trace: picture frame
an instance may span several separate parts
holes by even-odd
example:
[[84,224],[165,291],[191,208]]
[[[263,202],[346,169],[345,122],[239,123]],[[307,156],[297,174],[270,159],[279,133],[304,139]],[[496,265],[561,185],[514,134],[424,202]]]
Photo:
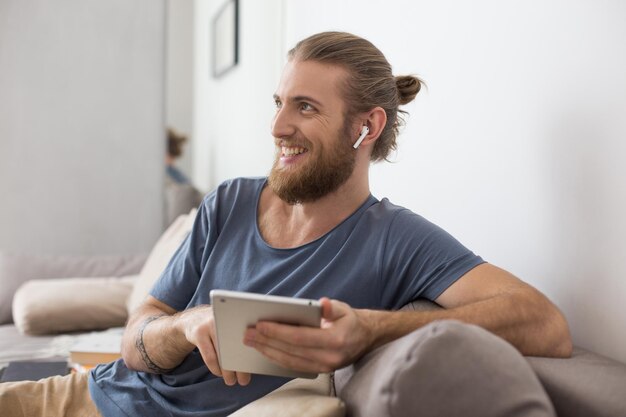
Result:
[[237,65],[239,61],[239,0],[227,0],[214,16],[212,22],[213,45],[212,56],[213,60],[212,65],[212,73],[214,78],[219,78]]

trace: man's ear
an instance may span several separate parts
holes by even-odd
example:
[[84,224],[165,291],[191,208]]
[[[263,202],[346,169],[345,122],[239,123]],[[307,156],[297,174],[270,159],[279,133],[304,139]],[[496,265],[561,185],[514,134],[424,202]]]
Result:
[[375,108],[363,114],[358,120],[364,120],[363,125],[359,125],[358,132],[361,133],[362,126],[368,126],[369,131],[363,139],[359,147],[363,147],[366,148],[372,146],[380,136],[386,124],[387,118],[385,111],[382,107],[375,107]]

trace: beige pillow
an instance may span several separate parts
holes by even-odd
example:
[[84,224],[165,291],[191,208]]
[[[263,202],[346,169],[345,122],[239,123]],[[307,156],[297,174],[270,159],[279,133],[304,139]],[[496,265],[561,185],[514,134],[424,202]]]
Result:
[[135,255],[75,256],[65,256],[30,254],[7,253],[0,251],[0,324],[13,322],[11,309],[14,294],[20,286],[28,280],[39,279],[50,279],[74,277],[119,277],[134,274],[138,274],[146,260],[147,254]]
[[137,308],[141,304],[148,294],[150,290],[168,264],[170,259],[192,229],[197,210],[194,208],[188,214],[179,216],[168,228],[158,240],[145,263],[134,286],[130,296],[127,302],[127,309],[129,314]]
[[274,391],[231,414],[230,417],[299,417],[303,416],[312,417],[341,417],[345,415],[345,406],[341,400],[332,396],[330,377],[328,374],[321,374],[314,380],[300,378],[292,380]]
[[37,335],[66,332],[106,329],[112,327],[123,326],[127,318],[126,302],[137,276],[133,275],[124,277],[110,277],[64,278],[49,280],[31,280],[22,285],[15,294],[13,301],[13,314],[15,325],[21,333]]

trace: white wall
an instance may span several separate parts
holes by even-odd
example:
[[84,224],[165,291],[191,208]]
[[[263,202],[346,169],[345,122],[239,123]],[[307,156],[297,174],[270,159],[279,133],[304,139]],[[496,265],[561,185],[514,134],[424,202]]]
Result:
[[273,158],[273,151],[270,122],[274,112],[272,96],[280,74],[283,53],[282,4],[281,0],[240,0],[240,62],[235,68],[218,79],[212,78],[210,59],[212,36],[209,25],[215,14],[224,4],[224,0],[195,0],[195,17],[194,128],[194,183],[207,192],[225,179],[241,176],[262,175],[268,174]]
[[[303,37],[322,30],[345,30],[369,38],[385,53],[397,73],[415,73],[425,79],[429,87],[407,108],[411,113],[394,162],[374,165],[370,179],[374,194],[410,208],[444,227],[485,259],[507,269],[546,293],[567,314],[576,344],[626,362],[626,279],[625,256],[626,246],[626,180],[626,116],[626,47],[626,3],[618,1],[570,0],[511,2],[488,1],[338,0],[258,2],[242,0],[242,65],[218,83],[208,78],[207,20],[222,1],[197,0],[203,11],[197,15],[196,49],[203,63],[196,62],[196,116],[196,152],[196,175],[208,188],[227,177],[266,174],[271,163],[269,125],[273,112],[271,95],[277,83],[285,51]],[[284,19],[283,33],[278,29]]]
[[190,0],[167,0],[166,29],[167,35],[166,40],[165,97],[166,95],[165,121],[166,125],[187,136],[188,140],[184,147],[182,156],[176,160],[176,164],[189,178],[192,174],[193,139],[191,135],[193,128],[193,78],[194,68],[193,64],[194,58],[194,2]]
[[321,0],[314,3],[288,2],[286,42],[290,45],[306,35],[323,30],[347,30],[372,40],[387,56],[397,73],[417,73],[429,86],[408,109],[412,115],[401,139],[396,163],[375,165],[371,175],[373,192],[416,211],[444,227],[487,260],[508,269],[544,292],[567,314],[577,344],[626,362],[626,279],[626,217],[626,113],[626,3],[618,1],[537,1],[515,2],[487,1],[389,1]]
[[126,254],[148,251],[160,234],[162,225],[164,69],[164,2],[148,0],[68,0],[57,2],[41,0],[1,0],[0,5],[0,251],[60,254]]

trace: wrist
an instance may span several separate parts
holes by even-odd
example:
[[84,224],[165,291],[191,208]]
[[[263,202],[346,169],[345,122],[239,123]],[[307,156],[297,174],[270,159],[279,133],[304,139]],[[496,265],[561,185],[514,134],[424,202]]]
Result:
[[[164,319],[167,315],[165,314],[158,314],[160,315],[149,316],[142,322],[138,329],[137,336],[135,342],[135,347],[140,356],[143,363],[149,372],[156,373],[167,373],[174,369],[161,364],[161,361],[156,358],[154,352],[148,354],[148,348],[146,342],[147,337],[146,334],[146,329],[156,321]],[[154,341],[154,337],[149,339]],[[154,343],[149,343],[149,345],[154,345]]]
[[194,308],[177,313],[172,316],[172,328],[173,332],[172,336],[176,346],[178,346],[181,351],[185,351],[187,353],[191,352],[197,346],[191,341],[192,337],[189,333],[190,329],[192,329],[192,316]]
[[404,320],[401,312],[396,312],[376,310],[358,310],[358,315],[367,334],[368,346],[366,353],[402,336],[408,332],[406,328],[406,321]]
[[374,310],[360,309],[355,310],[355,311],[360,324],[360,328],[362,329],[365,349],[363,353],[368,353],[384,343],[381,342],[380,319],[378,312]]

